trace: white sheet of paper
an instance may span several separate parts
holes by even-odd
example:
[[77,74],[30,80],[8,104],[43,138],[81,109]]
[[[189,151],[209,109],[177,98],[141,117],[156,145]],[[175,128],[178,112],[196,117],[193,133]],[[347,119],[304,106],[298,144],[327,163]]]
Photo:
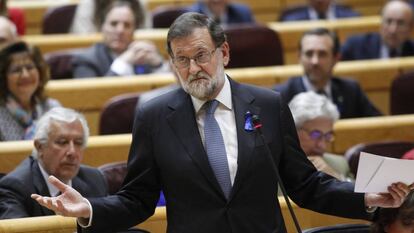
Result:
[[357,175],[355,185],[355,192],[364,193],[371,192],[373,193],[388,192],[387,187],[393,183],[398,182],[402,182],[408,184],[408,185],[414,182],[414,160],[408,160],[398,159],[380,156],[363,152],[361,152],[357,171]]

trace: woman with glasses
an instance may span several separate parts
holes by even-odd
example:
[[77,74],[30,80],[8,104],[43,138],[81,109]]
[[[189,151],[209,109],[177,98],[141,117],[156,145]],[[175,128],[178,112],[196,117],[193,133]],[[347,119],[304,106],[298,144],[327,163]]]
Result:
[[339,117],[339,113],[336,107],[326,96],[314,93],[315,92],[302,92],[294,97],[289,104],[289,107],[292,113],[302,149],[317,169],[335,177],[341,180],[353,180],[353,176],[350,171],[347,161],[343,156],[327,153],[326,151],[330,144],[334,139],[333,124]]
[[33,135],[35,123],[43,114],[53,107],[60,106],[57,100],[45,97],[44,88],[50,76],[49,69],[40,52],[37,48],[28,46],[25,42],[16,42],[4,48],[0,53],[0,141],[22,140],[31,139]]

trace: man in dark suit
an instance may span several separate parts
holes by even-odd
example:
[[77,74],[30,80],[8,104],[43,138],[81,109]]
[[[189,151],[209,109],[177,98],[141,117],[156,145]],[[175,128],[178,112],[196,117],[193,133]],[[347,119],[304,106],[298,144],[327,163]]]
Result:
[[[143,221],[153,214],[160,189],[164,190],[167,206],[168,232],[196,233],[254,233],[286,232],[277,197],[278,183],[270,157],[278,169],[290,196],[300,206],[330,214],[359,218],[370,218],[364,206],[399,206],[409,191],[409,186],[399,183],[390,187],[390,194],[383,195],[354,193],[352,183],[341,182],[323,173],[317,172],[300,148],[295,127],[287,105],[282,102],[278,93],[262,88],[237,83],[225,75],[224,67],[229,61],[229,47],[222,28],[213,20],[200,13],[186,13],[177,18],[170,28],[167,38],[168,48],[172,63],[182,88],[175,90],[146,102],[139,110],[136,116],[127,174],[123,188],[115,196],[85,199],[74,190],[63,184],[53,177],[48,179],[64,192],[60,197],[43,197],[36,194],[31,196],[42,204],[66,216],[76,216],[85,228],[78,230],[84,232],[105,232],[129,227]],[[271,153],[267,155],[264,143],[251,126],[250,114],[260,115],[264,136]]]
[[83,151],[86,145],[89,131],[85,118],[78,113],[70,109],[62,108],[58,107],[51,110],[41,117],[38,123],[38,127],[35,132],[34,141],[35,148],[32,155],[26,159],[14,170],[0,180],[0,219],[18,218],[39,216],[54,215],[54,212],[37,204],[30,200],[30,195],[34,192],[47,196],[55,196],[60,192],[46,180],[48,176],[53,175],[63,182],[69,185],[86,197],[99,197],[106,196],[107,192],[107,186],[103,176],[97,169],[85,166],[80,164],[83,156]]
[[407,2],[399,0],[388,1],[382,11],[382,18],[381,27],[379,33],[369,33],[353,36],[347,39],[342,48],[341,55],[341,60],[351,60],[374,59],[399,57],[414,56],[414,42],[410,39],[414,23],[413,18],[413,10]]
[[255,21],[252,13],[249,7],[245,5],[237,3],[230,3],[229,0],[199,0],[194,4],[190,6],[187,10],[192,12],[196,12],[204,14],[215,20],[223,25],[229,24],[244,23],[254,23]]
[[377,116],[381,114],[373,104],[369,100],[362,90],[357,82],[349,79],[345,79],[333,76],[333,69],[339,58],[339,42],[335,35],[326,29],[322,28],[317,28],[304,33],[300,42],[299,55],[299,59],[304,71],[304,75],[299,77],[292,77],[286,82],[275,87],[274,90],[280,92],[287,103],[298,93],[308,91],[313,91],[325,95],[335,103],[340,113],[340,118],[349,118],[360,117]]
[[103,42],[94,45],[83,52],[75,56],[73,62],[73,72],[75,78],[99,77],[110,76],[125,76],[137,74],[143,74],[157,72],[165,72],[169,70],[168,64],[164,62],[162,56],[158,53],[157,48],[151,41],[134,41],[134,31],[139,25],[138,14],[142,14],[138,1],[134,0],[131,1],[119,0],[112,2],[106,13],[101,29],[103,37]]
[[340,18],[358,17],[360,14],[347,7],[335,4],[334,0],[308,0],[308,5],[304,6],[295,7],[287,10],[283,12],[279,20],[280,21],[289,21],[310,20],[330,20]]

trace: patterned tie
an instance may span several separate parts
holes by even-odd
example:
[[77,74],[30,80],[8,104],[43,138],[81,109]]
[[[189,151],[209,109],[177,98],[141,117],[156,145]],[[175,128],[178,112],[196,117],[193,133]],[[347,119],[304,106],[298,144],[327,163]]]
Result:
[[221,187],[223,192],[227,199],[229,197],[231,189],[231,182],[228,163],[227,158],[223,137],[221,131],[217,122],[214,116],[214,113],[219,103],[217,100],[207,101],[205,105],[206,113],[204,123],[205,147],[208,156],[209,162],[215,174],[217,180]]

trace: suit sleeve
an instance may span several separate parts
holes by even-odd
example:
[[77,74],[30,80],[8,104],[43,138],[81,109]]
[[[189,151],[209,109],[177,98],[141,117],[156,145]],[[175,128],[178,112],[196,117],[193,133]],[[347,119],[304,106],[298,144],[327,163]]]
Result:
[[131,145],[128,162],[128,172],[124,181],[123,186],[119,192],[115,195],[97,199],[93,198],[89,199],[93,209],[93,213],[92,226],[83,230],[83,232],[112,232],[127,229],[144,221],[153,214],[159,197],[160,189],[160,183],[157,175],[158,171],[153,154],[153,150],[151,130],[152,129],[150,121],[151,117],[145,115],[145,113],[140,109],[137,114],[133,132],[133,139]]
[[23,184],[17,180],[9,177],[3,177],[0,183],[0,219],[8,219],[15,218],[30,217],[28,212],[27,201],[32,201],[30,197],[30,193],[26,191],[27,187]]
[[364,194],[354,193],[354,184],[347,182],[342,182],[322,172],[318,172],[306,157],[300,146],[295,127],[290,111],[286,104],[280,104],[280,124],[282,129],[283,141],[283,152],[279,164],[280,173],[290,197],[295,203],[301,207],[322,213],[351,218],[369,219],[371,216],[365,212],[364,198]]

